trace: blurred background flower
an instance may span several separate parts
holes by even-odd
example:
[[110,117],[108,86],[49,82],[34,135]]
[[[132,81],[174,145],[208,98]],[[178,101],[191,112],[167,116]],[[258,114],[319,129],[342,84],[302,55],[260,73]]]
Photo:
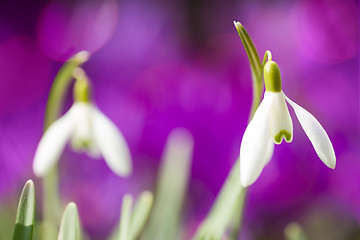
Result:
[[[359,78],[359,3],[352,0],[232,1],[212,1],[198,0],[174,1],[116,0],[36,1],[17,0],[0,2],[0,207],[1,219],[0,236],[11,236],[12,231],[5,227],[7,222],[14,222],[16,203],[23,184],[30,178],[36,179],[37,201],[41,204],[41,183],[33,175],[31,166],[36,147],[41,137],[45,106],[51,83],[64,60],[80,50],[91,51],[92,57],[83,67],[93,83],[96,104],[121,130],[130,147],[134,166],[133,175],[127,179],[119,178],[108,169],[103,161],[88,160],[86,155],[80,155],[66,149],[60,165],[61,192],[64,203],[76,201],[83,224],[92,239],[102,239],[109,234],[118,220],[122,195],[127,192],[138,195],[142,190],[154,190],[159,161],[168,135],[175,127],[186,127],[194,136],[194,151],[191,178],[184,213],[184,240],[189,238],[208,211],[229,170],[239,154],[241,137],[245,130],[251,103],[251,80],[248,60],[232,21],[237,19],[247,28],[261,55],[268,49],[272,50],[274,60],[279,64],[286,93],[295,101],[315,115],[324,127],[333,143],[337,157],[337,168],[331,171],[321,163],[299,124],[294,123],[294,144],[281,144],[275,151],[272,161],[264,170],[258,181],[249,189],[242,239],[282,239],[284,230],[288,223],[298,221],[310,239],[360,239],[360,223]],[[72,101],[69,93],[69,100],[64,111],[70,107]]]

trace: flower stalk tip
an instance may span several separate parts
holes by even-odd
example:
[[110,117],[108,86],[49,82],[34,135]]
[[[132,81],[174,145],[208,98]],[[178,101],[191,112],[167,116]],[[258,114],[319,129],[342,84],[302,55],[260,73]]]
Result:
[[79,65],[88,61],[90,57],[90,53],[88,51],[82,50],[84,51],[81,51],[77,53],[68,60],[71,62],[75,62]]
[[73,72],[73,77],[76,79],[73,90],[74,98],[75,102],[83,102],[88,103],[91,101],[90,84],[90,83],[83,69],[79,67],[76,67]]
[[266,57],[267,55],[267,60],[270,61],[272,61],[272,54],[270,50],[266,50],[265,55]]

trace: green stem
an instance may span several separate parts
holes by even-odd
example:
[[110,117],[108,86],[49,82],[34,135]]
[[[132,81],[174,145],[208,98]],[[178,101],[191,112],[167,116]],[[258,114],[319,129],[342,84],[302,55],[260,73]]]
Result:
[[[44,133],[50,125],[58,118],[61,113],[64,100],[72,79],[72,74],[75,68],[87,61],[88,57],[88,52],[82,51],[75,55],[64,64],[56,76],[52,85],[48,99],[45,113],[44,124]],[[43,178],[43,220],[44,224],[43,231],[43,239],[46,240],[56,239],[57,230],[60,220],[60,202],[58,186],[58,176],[57,165]]]
[[[242,187],[239,181],[240,177],[240,159],[238,158],[234,164],[219,193],[211,210],[207,217],[201,225],[193,239],[199,240],[206,239],[222,239],[228,227],[231,226],[229,239],[237,239],[241,224],[246,199],[247,189]],[[243,26],[238,22],[234,22],[235,25],[246,52],[249,60],[252,79],[253,92],[253,96],[249,121],[251,120],[260,103],[264,87],[262,79],[263,69],[268,53],[266,52],[262,63],[260,62],[259,55],[251,38]]]
[[[260,63],[259,55],[249,35],[243,26],[240,23],[240,31],[237,27],[239,35],[246,50],[249,59],[251,58],[255,58],[254,62],[256,63],[255,66],[250,66],[252,73],[253,93],[253,98],[248,122],[250,122],[254,115],[260,103],[264,87],[262,79],[263,73],[263,68],[269,56],[271,59],[271,53],[267,50],[264,55],[262,63]],[[231,239],[237,239],[241,229],[241,225],[244,211],[244,207],[246,203],[247,189],[246,187],[237,197],[237,201],[238,205],[233,217],[233,223],[231,233]],[[236,163],[232,168],[239,169]],[[240,165],[240,159],[237,159],[238,165]],[[255,73],[254,69],[257,69]]]
[[[242,221],[243,215],[244,207],[246,203],[247,189],[244,189],[242,194],[238,196],[238,208],[235,212],[233,219],[233,225],[232,230],[230,234],[232,237],[232,239],[237,239],[238,237]],[[260,95],[256,95],[256,96],[253,100],[249,117],[249,123],[255,113],[256,110],[260,103],[261,95],[260,93]],[[267,50],[264,55],[261,67],[260,76],[261,80],[262,79],[263,71],[263,67],[267,60],[269,52],[270,54],[270,59],[271,57],[271,53]],[[257,87],[257,92],[260,88],[261,94],[263,90],[262,80],[261,82],[261,86],[259,85]],[[253,79],[253,83],[260,84],[258,83],[260,82]],[[254,46],[255,52],[256,50]]]

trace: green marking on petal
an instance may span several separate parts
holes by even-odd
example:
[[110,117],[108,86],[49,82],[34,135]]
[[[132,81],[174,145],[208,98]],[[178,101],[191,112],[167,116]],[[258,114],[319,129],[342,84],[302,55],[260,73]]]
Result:
[[289,143],[292,140],[291,135],[288,131],[284,130],[282,130],[274,137],[275,141],[276,144],[280,144],[281,143],[284,138],[285,140],[285,141]]
[[76,151],[85,151],[90,149],[93,144],[93,141],[90,139],[81,139],[73,138],[71,142],[71,144],[72,148]]

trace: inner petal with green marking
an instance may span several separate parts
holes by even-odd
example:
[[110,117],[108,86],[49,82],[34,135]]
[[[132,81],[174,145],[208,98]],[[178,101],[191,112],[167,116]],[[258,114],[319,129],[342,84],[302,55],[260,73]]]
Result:
[[282,130],[274,137],[275,143],[279,144],[281,143],[284,138],[287,143],[291,142],[292,138],[292,134],[285,130]]
[[269,124],[270,136],[272,137],[275,144],[280,144],[284,138],[287,143],[292,142],[293,128],[292,121],[282,92],[277,93],[271,92],[266,92],[265,97],[270,99],[271,105],[269,115],[270,126]]

